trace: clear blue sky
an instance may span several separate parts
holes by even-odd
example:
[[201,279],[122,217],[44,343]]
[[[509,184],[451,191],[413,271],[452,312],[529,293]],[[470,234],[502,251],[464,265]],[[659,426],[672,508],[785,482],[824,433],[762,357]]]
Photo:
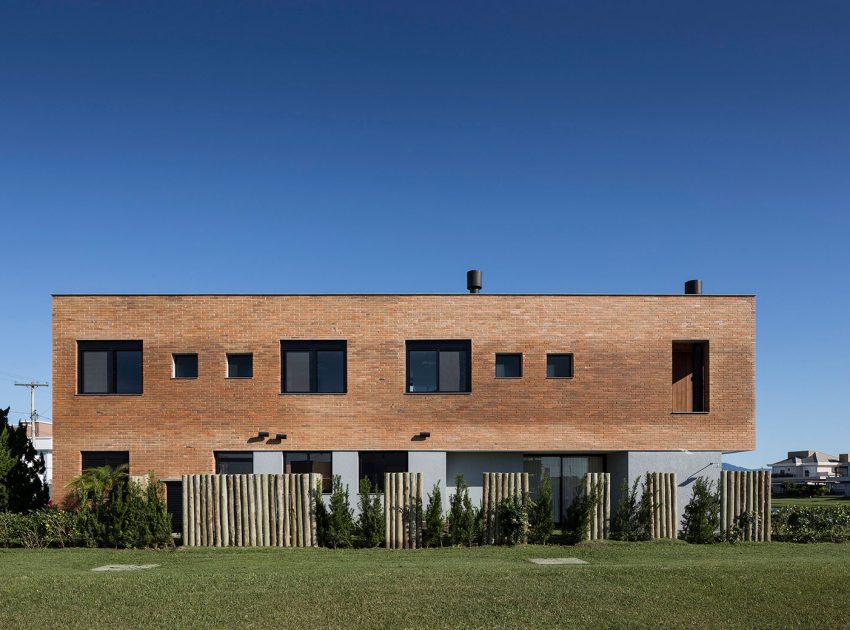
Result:
[[[50,293],[54,292],[463,292],[465,269],[480,267],[489,292],[680,292],[684,279],[701,277],[707,292],[758,294],[758,452],[726,458],[743,465],[765,464],[798,447],[850,452],[850,281],[850,5],[846,2],[559,2],[368,3],[328,2],[59,3],[6,1],[0,9],[0,222],[4,260],[0,274],[0,404],[27,412],[27,391],[11,385],[16,376],[51,380]],[[49,394],[41,393],[41,411],[49,416]]]

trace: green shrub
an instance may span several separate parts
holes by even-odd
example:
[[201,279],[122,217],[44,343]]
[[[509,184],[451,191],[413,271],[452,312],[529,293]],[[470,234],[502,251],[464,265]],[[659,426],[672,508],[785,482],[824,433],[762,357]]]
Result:
[[31,548],[75,546],[80,544],[81,540],[79,529],[79,518],[77,513],[72,511],[61,511],[54,508],[45,508],[24,514],[8,512],[0,512],[0,547],[24,547]]
[[360,480],[359,495],[359,501],[358,532],[365,547],[376,547],[382,544],[385,538],[385,517],[380,495],[377,487],[373,488],[367,477]]
[[428,496],[428,504],[424,514],[425,529],[423,539],[425,546],[430,547],[442,547],[446,523],[443,515],[443,511],[440,486],[438,481],[434,486],[433,491]]
[[721,500],[719,491],[714,491],[714,483],[703,477],[698,477],[694,483],[691,499],[685,508],[682,523],[682,531],[680,535],[687,542],[697,544],[707,544],[717,542],[720,538],[720,514]]
[[722,538],[727,542],[733,543],[741,541],[745,539],[746,532],[752,527],[758,524],[760,520],[758,513],[751,511],[746,512],[742,512],[734,521],[731,527],[722,533]]
[[173,544],[171,534],[171,520],[165,503],[164,486],[150,473],[145,486],[135,481],[126,479],[109,490],[108,494],[95,494],[93,499],[83,500],[88,492],[79,498],[80,506],[78,526],[82,542],[89,546],[128,548],[160,547]]
[[340,475],[333,475],[333,489],[328,512],[326,542],[327,546],[335,548],[352,546],[352,536],[355,526],[353,511],[350,507],[348,485],[343,486]]
[[324,499],[322,485],[322,480],[318,480],[314,495],[314,509],[316,521],[316,527],[317,545],[326,547],[329,546],[328,539],[328,511]]
[[564,516],[563,531],[565,542],[569,544],[576,544],[588,538],[589,529],[592,515],[599,500],[599,494],[595,485],[588,494],[582,485],[571,504],[567,509]]
[[476,511],[472,504],[469,494],[469,490],[462,474],[456,477],[456,490],[450,499],[450,508],[447,521],[448,525],[448,535],[450,544],[455,545],[471,546],[475,543],[480,541],[480,532],[482,528],[480,510]]
[[788,506],[775,509],[772,515],[772,540],[779,541],[801,543],[828,542],[850,542],[850,506]]
[[620,499],[612,521],[611,534],[610,539],[624,541],[645,541],[651,539],[651,529],[652,513],[650,492],[648,483],[644,482],[643,491],[638,499],[638,486],[641,478],[637,477],[630,490],[627,479],[624,479],[622,486]]
[[553,505],[551,481],[547,473],[542,479],[538,489],[536,501],[531,502],[529,508],[529,542],[536,544],[546,544],[554,531]]
[[524,541],[524,536],[528,526],[528,510],[520,495],[514,494],[502,500],[498,505],[498,509],[500,544],[515,545]]

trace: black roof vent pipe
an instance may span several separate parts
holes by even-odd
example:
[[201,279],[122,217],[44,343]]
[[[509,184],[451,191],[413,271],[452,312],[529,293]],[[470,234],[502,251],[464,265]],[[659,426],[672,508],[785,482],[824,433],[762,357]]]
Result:
[[702,294],[702,281],[699,279],[685,281],[684,290],[685,295],[697,295]]
[[469,270],[467,273],[467,288],[471,294],[476,294],[480,293],[482,286],[482,272],[479,270]]

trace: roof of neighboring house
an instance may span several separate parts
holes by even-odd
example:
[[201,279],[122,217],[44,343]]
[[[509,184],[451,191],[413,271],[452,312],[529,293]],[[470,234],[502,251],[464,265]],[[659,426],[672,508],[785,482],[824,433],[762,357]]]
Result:
[[788,458],[771,464],[771,466],[793,465],[816,464],[836,464],[841,463],[837,457],[820,451],[806,451],[804,452],[790,452]]

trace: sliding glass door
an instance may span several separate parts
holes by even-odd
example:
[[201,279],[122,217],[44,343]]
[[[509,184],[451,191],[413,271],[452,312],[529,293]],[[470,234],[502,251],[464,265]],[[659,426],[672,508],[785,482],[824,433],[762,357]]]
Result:
[[532,499],[536,499],[541,481],[548,476],[551,481],[553,500],[553,517],[557,523],[562,522],[565,510],[571,505],[579,491],[584,474],[590,472],[604,472],[606,458],[602,455],[525,455],[524,460],[524,472],[529,473],[530,483],[530,491]]

